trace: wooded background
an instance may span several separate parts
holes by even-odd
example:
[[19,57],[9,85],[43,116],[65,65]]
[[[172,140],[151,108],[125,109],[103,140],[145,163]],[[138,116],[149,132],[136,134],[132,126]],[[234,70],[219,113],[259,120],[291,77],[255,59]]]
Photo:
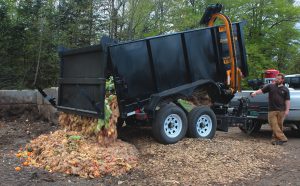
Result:
[[220,3],[224,5],[223,13],[229,16],[233,22],[245,20],[247,23],[245,29],[246,45],[250,74],[249,79],[258,78],[266,68],[275,68],[287,74],[294,73],[300,73],[300,30],[295,27],[296,22],[300,22],[300,5],[291,0],[220,0],[216,1],[208,0],[0,0],[0,89],[15,89],[32,88],[35,82],[44,88],[57,85],[59,69],[58,47],[62,46],[69,48],[78,48],[99,43],[101,36],[107,35],[119,41],[126,41],[191,29],[199,28],[199,22],[207,4]]

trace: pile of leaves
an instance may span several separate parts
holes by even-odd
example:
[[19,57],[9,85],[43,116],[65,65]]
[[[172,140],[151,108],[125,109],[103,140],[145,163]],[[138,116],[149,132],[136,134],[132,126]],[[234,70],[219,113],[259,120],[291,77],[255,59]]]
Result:
[[133,145],[117,140],[108,146],[100,146],[96,137],[87,137],[82,135],[82,133],[74,131],[59,130],[49,135],[42,135],[30,142],[26,147],[32,149],[32,155],[30,165],[46,169],[50,172],[58,172],[75,175],[86,178],[91,178],[100,177],[106,175],[120,175],[125,173],[137,166],[138,160],[138,153],[136,149]]
[[96,136],[97,140],[100,145],[109,145],[114,142],[117,138],[117,131],[116,126],[119,115],[119,111],[117,101],[117,97],[114,95],[109,95],[105,100],[105,119],[100,119],[96,118],[65,113],[61,113],[59,117],[59,122],[66,130],[71,131],[77,131],[82,133],[87,136]]
[[105,118],[101,119],[64,113],[61,113],[59,117],[59,122],[63,129],[49,134],[42,135],[30,142],[26,148],[32,150],[32,156],[28,164],[46,169],[51,172],[58,172],[75,175],[86,178],[91,178],[100,177],[106,175],[120,175],[125,173],[137,166],[138,161],[138,152],[134,146],[117,139],[117,131],[116,126],[119,115],[116,95],[108,95],[105,100]]

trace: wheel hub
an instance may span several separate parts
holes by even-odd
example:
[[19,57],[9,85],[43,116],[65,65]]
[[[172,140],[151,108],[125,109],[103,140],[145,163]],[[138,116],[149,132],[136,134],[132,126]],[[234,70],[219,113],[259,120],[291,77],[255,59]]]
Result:
[[210,116],[208,115],[201,115],[198,120],[197,123],[196,128],[198,133],[201,137],[205,137],[210,134],[210,133],[212,130],[212,120]]
[[169,115],[165,120],[164,125],[164,131],[167,136],[171,138],[173,138],[177,137],[180,133],[182,129],[182,121],[179,115],[175,114],[173,114]]
[[175,124],[174,126],[174,122],[173,124],[172,122],[168,124],[169,129],[170,128],[174,128]]
[[205,123],[201,122],[200,124],[200,128],[205,128]]

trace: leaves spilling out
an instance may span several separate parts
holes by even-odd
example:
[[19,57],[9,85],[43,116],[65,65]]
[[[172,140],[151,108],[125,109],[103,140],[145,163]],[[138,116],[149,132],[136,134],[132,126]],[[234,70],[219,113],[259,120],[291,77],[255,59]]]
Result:
[[64,113],[59,116],[59,122],[63,128],[63,129],[50,134],[40,136],[29,143],[26,149],[30,149],[32,156],[31,160],[28,164],[38,167],[40,167],[50,172],[59,172],[67,174],[78,175],[87,178],[91,178],[100,177],[106,175],[118,175],[123,174],[129,171],[133,168],[137,166],[138,152],[134,146],[117,139],[117,134],[116,125],[119,114],[116,95],[109,95],[105,101],[105,120],[94,118]]
[[117,132],[116,125],[118,120],[119,114],[118,106],[117,101],[117,97],[114,95],[109,95],[105,100],[105,116],[104,120],[96,118],[91,118],[91,117],[75,115],[73,114],[61,113],[59,117],[59,122],[66,130],[71,131],[76,131],[80,132],[84,135],[89,136],[96,136],[98,141],[100,145],[108,145],[112,143],[116,140],[117,136]]
[[109,146],[100,146],[97,142],[97,137],[89,137],[83,136],[81,132],[72,131],[58,130],[51,134],[42,135],[30,142],[27,146],[33,149],[33,152],[29,163],[30,165],[42,168],[50,172],[58,172],[75,175],[86,178],[93,178],[108,175],[114,176],[123,174],[129,171],[133,168],[137,166],[138,161],[138,153],[136,149],[133,145],[124,142],[120,140],[117,140]]

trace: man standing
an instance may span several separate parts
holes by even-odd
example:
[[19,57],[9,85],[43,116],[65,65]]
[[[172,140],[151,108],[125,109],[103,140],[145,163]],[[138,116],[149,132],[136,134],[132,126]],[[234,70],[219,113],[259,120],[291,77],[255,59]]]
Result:
[[266,85],[263,88],[251,93],[251,96],[254,97],[259,94],[265,93],[269,93],[268,98],[269,103],[268,112],[268,121],[271,127],[273,132],[272,137],[272,144],[275,145],[281,145],[286,142],[287,142],[287,137],[284,135],[283,130],[283,124],[284,118],[288,115],[290,106],[290,94],[288,88],[284,86],[284,75],[282,74],[278,74],[275,79],[275,83]]

